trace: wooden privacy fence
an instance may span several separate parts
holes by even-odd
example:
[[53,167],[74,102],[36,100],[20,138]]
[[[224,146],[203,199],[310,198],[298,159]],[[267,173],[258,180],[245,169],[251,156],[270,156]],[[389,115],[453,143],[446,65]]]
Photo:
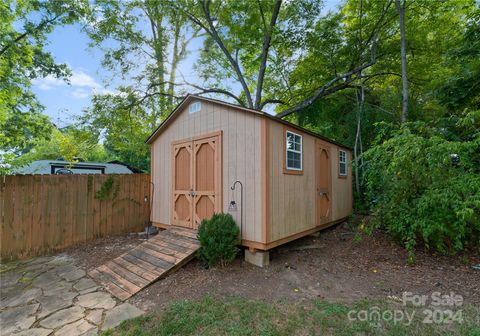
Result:
[[0,256],[2,260],[39,255],[97,238],[111,235],[144,230],[149,221],[150,211],[150,176],[143,174],[131,174],[99,175],[32,175],[0,176]]

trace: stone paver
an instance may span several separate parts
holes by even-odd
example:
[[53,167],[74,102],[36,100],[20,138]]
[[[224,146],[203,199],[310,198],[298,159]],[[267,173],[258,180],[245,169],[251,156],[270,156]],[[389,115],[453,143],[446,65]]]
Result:
[[89,293],[94,292],[101,288],[100,286],[97,286],[93,287],[83,290],[79,292],[79,295],[84,295]]
[[105,320],[102,327],[102,330],[106,330],[118,326],[122,321],[140,316],[144,313],[142,311],[131,304],[127,303],[124,303],[106,312]]
[[81,291],[94,287],[98,286],[97,285],[92,279],[84,277],[85,278],[81,278],[73,287],[78,291]]
[[71,263],[63,265],[61,265],[56,267],[56,271],[58,275],[62,276],[62,275],[76,270],[77,268],[76,266]]
[[53,331],[52,329],[36,328],[32,328],[21,332],[12,334],[12,336],[46,336],[50,335]]
[[78,321],[64,326],[57,331],[56,330],[55,335],[64,336],[62,335],[74,336],[78,336],[83,335],[90,330],[95,329],[97,329],[97,327],[83,319],[82,319]]
[[73,263],[74,263],[74,259],[69,256],[65,254],[61,254],[53,257],[53,259],[47,262],[48,265],[59,266],[69,265]]
[[103,292],[95,292],[87,294],[77,297],[77,304],[83,307],[91,309],[100,308],[106,309],[110,309],[114,307],[117,302],[112,298],[110,294]]
[[13,307],[17,306],[24,305],[41,296],[42,292],[41,289],[37,288],[33,288],[29,289],[26,289],[28,290],[22,292],[18,295],[11,297],[1,301],[0,304],[0,309],[2,309],[6,307]]
[[17,273],[13,271],[6,273],[0,273],[0,282],[2,285],[2,287],[9,287],[16,284],[18,281],[22,276],[22,274]]
[[86,274],[86,272],[84,270],[80,269],[76,269],[67,273],[60,275],[68,281],[71,281],[78,280],[85,276]]
[[37,300],[41,305],[42,308],[40,313],[36,316],[40,319],[60,310],[71,306],[73,302],[73,298],[57,296],[43,296]]
[[52,269],[42,274],[37,277],[32,281],[32,285],[45,289],[56,287],[61,278],[56,274],[55,269]]
[[29,265],[42,264],[42,265],[51,261],[56,257],[52,256],[46,256],[44,257],[40,257],[34,258],[27,260],[23,261],[22,264],[27,265]]
[[103,311],[105,311],[102,309],[97,309],[89,311],[85,318],[87,320],[95,324],[96,325],[100,325],[102,320]]
[[1,333],[6,334],[17,331],[21,331],[27,329],[31,327],[35,321],[35,316],[33,316],[40,306],[37,302],[36,304],[32,304],[21,307],[18,307],[3,311],[0,315],[0,319]]
[[0,335],[23,336],[72,335],[93,336],[97,335],[99,330],[108,329],[120,324],[123,320],[141,315],[143,312],[131,304],[125,303],[117,306],[117,300],[87,276],[85,270],[77,266],[74,259],[66,255],[37,258],[26,261],[13,262],[0,265]]
[[78,320],[84,317],[84,309],[77,306],[61,310],[44,319],[44,320],[40,321],[40,325],[43,327],[53,329],[57,328]]
[[71,290],[73,286],[73,283],[71,282],[66,281],[59,277],[55,280],[52,280],[51,282],[43,284],[37,285],[33,282],[32,281],[32,285],[35,285],[42,288],[45,291],[58,292],[61,290]]

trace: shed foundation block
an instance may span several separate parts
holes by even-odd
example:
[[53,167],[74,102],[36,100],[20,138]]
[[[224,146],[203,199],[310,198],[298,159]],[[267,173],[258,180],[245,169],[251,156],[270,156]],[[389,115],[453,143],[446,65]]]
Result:
[[269,252],[267,251],[251,251],[247,249],[245,251],[245,261],[259,267],[265,267],[269,265]]

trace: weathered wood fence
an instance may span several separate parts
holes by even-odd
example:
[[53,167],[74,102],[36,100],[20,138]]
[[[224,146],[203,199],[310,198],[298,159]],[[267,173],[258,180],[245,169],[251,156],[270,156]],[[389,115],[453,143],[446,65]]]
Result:
[[93,175],[34,175],[0,176],[0,256],[2,260],[40,255],[100,237],[143,230],[149,221],[150,209],[150,175],[141,174]]

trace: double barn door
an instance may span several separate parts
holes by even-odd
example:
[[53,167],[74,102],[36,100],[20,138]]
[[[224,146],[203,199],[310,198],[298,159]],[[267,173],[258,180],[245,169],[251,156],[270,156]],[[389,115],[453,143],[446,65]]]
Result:
[[172,224],[189,228],[197,229],[202,220],[206,218],[210,218],[215,212],[221,212],[221,183],[222,179],[221,175],[222,159],[221,134],[217,134],[201,138],[196,138],[192,140],[179,142],[174,142],[172,150]]

